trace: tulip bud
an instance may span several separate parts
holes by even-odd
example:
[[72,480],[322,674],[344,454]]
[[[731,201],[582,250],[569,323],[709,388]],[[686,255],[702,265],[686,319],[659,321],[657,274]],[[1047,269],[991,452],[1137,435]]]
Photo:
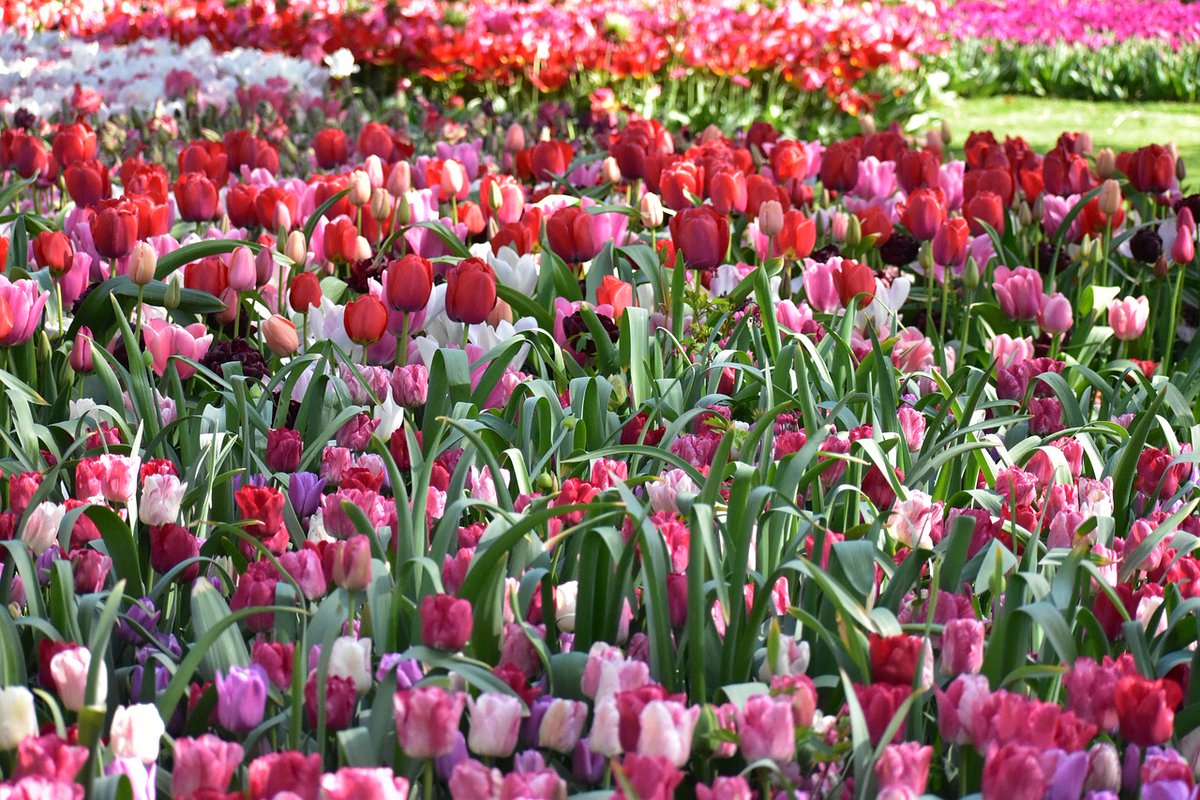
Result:
[[940,130],[931,130],[926,133],[926,148],[940,152],[944,149],[944,147]]
[[519,124],[513,123],[507,130],[505,136],[505,150],[510,153],[515,153],[525,149],[526,143],[526,137],[523,129]]
[[87,326],[81,326],[74,339],[69,358],[70,365],[75,372],[84,373],[89,372],[93,369],[92,338],[92,330]]
[[302,267],[306,264],[308,255],[307,244],[303,231],[294,231],[287,237],[284,253],[289,260],[298,267]]
[[273,226],[275,230],[282,231],[290,230],[292,226],[292,219],[290,210],[285,203],[280,202],[275,205],[273,217]]
[[973,256],[968,256],[962,276],[963,285],[966,289],[971,290],[975,289],[979,284],[980,280],[980,274],[977,262]]
[[145,242],[138,242],[133,249],[129,265],[129,278],[136,285],[143,286],[149,283],[154,279],[157,265],[157,254],[153,247]]
[[952,143],[952,137],[950,125],[946,119],[943,119],[941,125],[941,139],[944,144],[948,145]]
[[659,227],[663,224],[664,214],[659,196],[653,193],[645,193],[641,199],[640,206],[640,215],[643,226],[648,229],[655,229]]
[[1022,200],[1018,208],[1018,221],[1022,227],[1026,227],[1030,225],[1034,218],[1032,208],[1026,200]]
[[47,364],[50,360],[53,350],[47,331],[43,330],[38,332],[36,352],[36,360],[39,365]]
[[932,240],[922,242],[918,256],[918,263],[922,270],[922,274],[927,276],[933,273],[934,266],[933,247]]
[[614,157],[610,156],[604,159],[601,168],[601,178],[604,182],[614,184],[620,182],[622,175],[621,171]]
[[1170,264],[1165,255],[1160,255],[1154,263],[1153,272],[1156,278],[1163,279],[1168,276]]
[[877,127],[874,118],[869,114],[864,114],[858,118],[861,134],[867,136],[874,135],[877,131]]
[[1120,210],[1122,202],[1122,197],[1119,183],[1115,180],[1111,179],[1107,179],[1102,183],[1098,198],[1098,206],[1100,211],[1109,218]]
[[845,243],[848,248],[853,249],[857,247],[862,240],[862,231],[861,222],[855,214],[848,215],[846,232],[845,237]]
[[1186,177],[1186,169],[1184,159],[1180,157],[1175,160],[1175,175],[1178,182],[1184,181]]
[[1165,147],[1171,156],[1174,161],[1178,161],[1179,155],[1178,145],[1172,141],[1166,144]]
[[278,268],[272,254],[272,251],[266,247],[262,247],[255,256],[255,274],[256,285],[260,287],[268,283],[271,277],[276,273]]
[[1114,152],[1109,148],[1103,148],[1096,154],[1096,170],[1098,175],[1103,179],[1111,178],[1116,172],[1116,164]]
[[849,216],[843,212],[834,212],[830,218],[830,235],[833,240],[845,243],[848,231],[849,220]]
[[350,191],[348,197],[350,203],[358,208],[366,205],[370,202],[371,186],[369,177],[363,170],[357,170],[350,174]]
[[411,165],[406,161],[399,161],[392,168],[389,174],[386,189],[394,197],[398,199],[412,189]]
[[237,311],[239,306],[239,298],[237,292],[231,287],[227,287],[221,292],[220,299],[224,305],[224,309],[217,314],[217,320],[223,324],[232,323],[237,315]]
[[402,225],[408,225],[411,221],[412,216],[411,209],[411,205],[406,192],[399,196],[396,214],[396,220]]
[[242,245],[233,251],[228,272],[228,285],[236,291],[248,291],[256,286],[257,270],[254,258],[249,248]]
[[38,723],[33,694],[23,686],[0,687],[0,750],[10,750],[16,748],[25,738],[37,736],[38,731]]
[[1107,792],[1114,793],[1119,792],[1122,786],[1122,769],[1120,755],[1113,744],[1106,742],[1096,742],[1088,752],[1088,766],[1083,788],[1085,792]]
[[767,200],[760,205],[757,218],[760,231],[765,235],[769,237],[777,236],[783,228],[783,209],[778,200]]
[[370,259],[372,255],[371,247],[369,242],[364,236],[357,236],[355,242],[355,249],[354,253],[356,261],[362,261]]
[[372,191],[370,206],[370,213],[372,218],[381,222],[389,218],[391,215],[393,207],[393,202],[390,194],[385,189],[377,188]]
[[295,352],[299,346],[298,336],[294,323],[279,314],[275,314],[262,323],[262,330],[267,347],[278,356],[286,356]]
[[168,280],[166,294],[164,300],[164,307],[169,310],[174,310],[178,307],[182,299],[182,281],[176,280]]
[[382,188],[384,183],[383,163],[378,155],[371,154],[364,160],[364,170],[370,182],[372,189]]

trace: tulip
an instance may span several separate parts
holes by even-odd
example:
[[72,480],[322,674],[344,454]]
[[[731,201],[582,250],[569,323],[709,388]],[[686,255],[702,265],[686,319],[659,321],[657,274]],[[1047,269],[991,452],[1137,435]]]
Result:
[[425,597],[420,604],[421,640],[427,646],[442,650],[453,651],[461,650],[469,639],[472,627],[472,608],[469,601],[444,594],[432,594]]
[[648,192],[642,196],[639,206],[640,219],[644,227],[651,230],[661,227],[665,218],[660,197],[652,192]]
[[223,741],[213,734],[206,734],[197,738],[180,738],[175,740],[173,751],[173,768],[171,774],[173,796],[179,798],[218,795],[223,795],[243,757],[244,751],[240,744]]
[[932,252],[935,263],[944,267],[958,267],[966,260],[969,238],[969,227],[967,221],[959,216],[942,222],[933,238],[932,245]]
[[946,210],[941,191],[919,187],[909,196],[902,215],[902,221],[915,238],[922,241],[934,240],[946,220]]
[[855,297],[859,295],[858,308],[865,308],[874,300],[875,286],[875,279],[873,270],[869,267],[856,261],[846,259],[842,261],[840,265],[832,274],[833,281],[841,306],[848,306]]
[[1040,752],[1038,748],[1010,742],[989,751],[984,766],[981,789],[984,800],[1041,800],[1046,792],[1049,780],[1041,765]]
[[36,556],[40,556],[52,547],[57,541],[58,531],[66,511],[64,505],[43,501],[28,514],[20,531],[20,539]]
[[105,258],[119,259],[129,254],[133,249],[138,237],[138,219],[137,212],[131,204],[120,201],[109,201],[113,204],[103,205],[91,224],[92,237],[97,251]]
[[199,222],[211,220],[216,216],[219,206],[219,198],[217,188],[203,173],[189,172],[181,175],[174,184],[173,190],[181,220],[188,222]]
[[322,776],[320,786],[320,800],[406,800],[409,793],[409,785],[407,779],[395,775],[390,767],[371,768],[351,767],[343,767],[336,772]]
[[386,188],[393,197],[399,199],[406,195],[412,188],[411,165],[406,161],[399,161],[394,164],[389,173]]
[[222,726],[233,733],[244,733],[254,729],[262,722],[266,706],[268,681],[265,670],[256,663],[248,667],[232,666],[226,676],[218,669],[215,679],[218,699],[217,718]]
[[228,286],[238,292],[248,291],[257,285],[258,269],[255,261],[255,257],[248,247],[242,246],[235,249],[231,256],[227,276]]
[[154,279],[157,267],[157,254],[153,247],[148,242],[137,242],[134,246],[129,265],[129,278],[135,285],[144,286],[148,284]]
[[964,216],[968,221],[970,232],[974,235],[981,235],[985,233],[984,222],[999,234],[1003,234],[1005,227],[1004,204],[1003,198],[998,194],[988,191],[979,191],[973,195],[964,207]]
[[139,510],[139,518],[143,523],[153,526],[175,522],[178,518],[182,500],[187,488],[186,484],[180,482],[179,478],[172,474],[155,474],[146,476],[143,481],[143,488]]
[[1042,329],[1051,334],[1061,334],[1069,330],[1073,323],[1072,307],[1069,300],[1060,292],[1056,292],[1053,296],[1043,297],[1042,306],[1038,315],[1038,322]]
[[775,247],[781,256],[793,259],[799,259],[806,258],[812,251],[816,237],[816,226],[815,222],[798,209],[790,209],[783,215],[782,228],[775,240]]
[[775,237],[780,233],[783,227],[783,208],[777,200],[768,200],[760,205],[758,212],[758,221],[759,229],[766,237]]
[[1137,298],[1129,297],[1111,302],[1108,308],[1108,321],[1114,335],[1121,341],[1132,341],[1140,337],[1144,331],[1149,318],[1149,302],[1146,297],[1142,296]]
[[1175,171],[1175,158],[1166,147],[1151,144],[1132,153],[1122,153],[1116,157],[1116,167],[1127,175],[1134,189],[1150,194],[1160,194],[1170,189]]
[[[149,531],[150,549],[150,562],[153,569],[161,574],[165,574],[183,562],[198,557],[200,550],[200,541],[185,528],[172,522],[152,526]],[[189,584],[198,574],[200,565],[193,563],[179,572],[179,579]]]
[[[91,653],[86,647],[76,647],[57,653],[50,662],[50,671],[61,702],[67,710],[78,712],[83,709],[86,701],[85,697],[91,660]],[[94,697],[95,704],[103,705],[107,696],[107,669],[103,667],[98,671]]]
[[792,704],[787,699],[777,698],[766,695],[754,695],[746,699],[744,707],[738,714],[737,730],[743,756],[749,763],[765,758],[780,762],[790,762],[795,756],[795,724]]
[[339,541],[333,544],[333,564],[332,579],[335,584],[350,591],[364,591],[370,584],[372,575],[370,541],[366,536],[361,534],[344,541]]
[[1101,186],[1101,190],[1097,198],[1099,210],[1105,215],[1109,217],[1116,215],[1121,210],[1122,204],[1122,196],[1119,182],[1115,180],[1109,179],[1104,181]]
[[592,260],[599,252],[603,244],[597,235],[595,222],[592,215],[579,205],[564,207],[556,212],[546,221],[546,237],[551,249],[567,263],[576,264]]
[[111,197],[111,183],[107,167],[95,159],[88,159],[74,162],[66,166],[62,176],[71,199],[81,208],[90,208]]
[[453,749],[461,715],[466,701],[465,695],[458,692],[449,693],[436,685],[398,691],[394,698],[394,709],[398,742],[403,752],[413,758],[434,758],[448,754]]
[[612,316],[614,320],[619,320],[627,307],[633,303],[634,298],[632,285],[611,275],[605,275],[597,289],[597,303],[601,305],[608,305],[612,307]]
[[945,676],[955,677],[961,674],[977,674],[981,669],[983,661],[984,631],[984,623],[978,620],[962,618],[952,620],[945,625],[942,637],[942,650],[940,664],[941,671]]
[[327,730],[335,731],[347,728],[353,720],[358,695],[353,680],[330,674],[326,680],[324,698],[319,697],[317,693],[317,670],[312,670],[304,687],[305,715],[310,727],[317,727],[319,710],[324,705],[326,726]]
[[391,391],[393,399],[396,403],[406,408],[418,408],[426,403],[428,395],[428,369],[423,365],[416,364],[396,367],[393,372],[391,382]]
[[474,699],[467,698],[470,711],[470,727],[468,737],[468,745],[471,751],[483,757],[506,757],[511,755],[516,746],[522,715],[522,703],[517,697],[501,692],[484,692]]
[[682,767],[690,759],[693,734],[701,712],[701,706],[689,706],[678,702],[657,700],[647,703],[640,715],[641,730],[638,739],[637,751],[640,755],[664,757],[677,767]]
[[479,258],[468,258],[451,267],[446,276],[446,314],[451,320],[468,325],[479,324],[488,317],[496,303],[496,277],[493,268]]
[[151,704],[139,704],[128,706],[121,706],[116,709],[110,728],[110,749],[114,756],[120,758],[136,758],[147,764],[155,762],[159,756],[160,741],[165,731],[165,726],[155,706]]
[[75,250],[70,239],[66,234],[58,231],[44,231],[33,238],[32,245],[34,258],[38,265],[48,269],[53,275],[58,276],[67,271],[71,266]]
[[[181,327],[156,319],[149,319],[142,330],[146,348],[151,353],[153,371],[161,377],[165,372],[168,360],[174,355],[200,361],[207,352],[212,340],[212,336],[203,323],[195,323],[186,327]],[[181,379],[185,380],[194,374],[195,368],[180,361],[175,361],[175,367]]]
[[415,254],[409,254],[400,259],[391,261],[388,266],[385,277],[385,296],[391,308],[398,311],[411,313],[423,310],[428,303],[433,288],[433,266],[427,259]]
[[822,184],[831,191],[845,192],[854,188],[858,180],[860,154],[858,142],[850,141],[831,143],[822,156],[819,178]]
[[352,341],[360,345],[371,345],[380,340],[387,329],[387,310],[382,301],[373,295],[365,295],[345,306],[343,323],[347,334]]
[[273,353],[281,357],[290,355],[298,350],[299,344],[298,336],[295,325],[292,321],[278,314],[275,314],[262,323],[262,329],[266,345]]
[[554,697],[547,707],[538,727],[538,746],[561,753],[568,753],[572,751],[579,740],[588,715],[587,705],[583,702]]
[[747,193],[746,178],[740,170],[725,169],[712,176],[709,192],[715,210],[722,214],[727,215],[734,211],[741,213],[745,212],[748,198]]
[[27,688],[19,686],[0,687],[0,750],[10,750],[17,747],[25,738],[37,736],[38,724],[33,695]]
[[1180,210],[1176,224],[1176,235],[1171,248],[1171,260],[1180,265],[1185,265],[1191,262],[1195,255],[1195,249],[1196,227],[1191,210],[1185,207]]
[[554,141],[542,141],[534,145],[530,151],[530,162],[534,178],[539,181],[552,181],[555,176],[565,175],[574,156],[574,149],[569,143]]
[[1009,268],[1004,266],[995,268],[993,289],[1002,311],[1013,320],[1031,320],[1036,318],[1043,305],[1042,277],[1036,271],[1026,267]]
[[915,742],[907,742],[900,744],[887,744],[875,766],[880,790],[897,789],[907,790],[913,798],[925,793],[930,765],[933,753],[932,747]]
[[682,253],[685,266],[698,271],[712,269],[724,262],[730,241],[729,219],[717,213],[711,206],[697,206],[683,209],[672,218],[670,224],[671,239],[678,251]]
[[301,313],[307,313],[308,309],[320,307],[322,298],[322,289],[316,274],[309,272],[302,272],[294,277],[291,282],[289,294],[289,303],[294,312]]
[[307,755],[294,751],[284,751],[269,754],[256,759],[249,765],[247,784],[249,800],[272,800],[281,794],[297,797],[301,800],[317,800],[321,771],[321,755],[317,753]]
[[364,694],[372,687],[371,660],[372,640],[368,638],[357,639],[351,636],[344,636],[336,639],[330,652],[329,675],[346,679],[352,682],[358,695]]

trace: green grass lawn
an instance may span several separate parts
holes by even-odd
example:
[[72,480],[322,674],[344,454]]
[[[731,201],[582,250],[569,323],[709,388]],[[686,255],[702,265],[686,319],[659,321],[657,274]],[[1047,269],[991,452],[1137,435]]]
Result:
[[1095,102],[1031,97],[993,97],[987,98],[946,100],[936,109],[951,125],[955,146],[961,146],[969,131],[991,129],[998,135],[1021,135],[1035,148],[1042,151],[1052,146],[1062,131],[1088,131],[1096,148],[1109,147],[1116,151],[1133,149],[1151,143],[1174,141],[1194,176],[1200,176],[1200,104]]

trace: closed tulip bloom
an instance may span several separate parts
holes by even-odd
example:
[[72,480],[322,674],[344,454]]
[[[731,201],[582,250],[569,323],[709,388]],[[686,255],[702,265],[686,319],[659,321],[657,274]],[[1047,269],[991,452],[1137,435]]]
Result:
[[320,131],[314,136],[313,143],[314,154],[319,167],[324,170],[329,170],[341,165],[348,160],[350,152],[350,142],[348,137],[343,131],[332,128],[327,128]]
[[472,608],[469,601],[444,594],[433,594],[425,596],[420,605],[421,635],[422,643],[429,647],[450,651],[456,651],[462,649],[469,639],[473,623]]
[[189,172],[181,175],[174,184],[173,190],[180,216],[185,222],[198,222],[211,220],[216,216],[219,206],[219,198],[217,188],[203,173]]
[[273,353],[279,356],[287,356],[295,353],[299,346],[298,334],[294,323],[279,314],[275,314],[262,323],[262,329],[266,345]]
[[1140,191],[1152,194],[1160,194],[1170,189],[1175,171],[1174,157],[1169,149],[1160,145],[1152,144],[1130,153],[1123,152],[1116,157],[1116,167],[1127,175],[1132,186]]
[[579,205],[564,207],[556,212],[546,221],[546,237],[552,250],[567,263],[576,264],[592,260],[599,252],[603,244],[597,235],[596,225],[592,215]]
[[948,677],[955,677],[961,674],[978,674],[983,664],[984,622],[975,619],[959,618],[947,623],[943,632],[940,665],[941,672]]
[[486,320],[496,303],[496,276],[490,265],[478,258],[467,258],[452,267],[447,273],[446,292],[446,314],[451,320],[469,325],[478,324]]
[[306,314],[309,309],[319,307],[323,296],[319,280],[315,273],[303,272],[292,278],[289,294],[289,303],[293,311]]
[[[86,700],[86,688],[91,661],[91,653],[86,647],[76,647],[57,653],[50,662],[50,669],[59,698],[66,709],[77,712],[84,707]],[[97,673],[94,698],[95,704],[104,705],[107,695],[107,669],[102,666]]]
[[1144,296],[1135,298],[1129,297],[1118,300],[1113,300],[1108,307],[1108,319],[1109,325],[1113,330],[1114,336],[1122,341],[1131,341],[1140,337],[1144,331],[1149,318],[1149,300]]
[[218,699],[217,718],[223,727],[234,733],[246,733],[262,723],[267,699],[268,680],[264,669],[256,663],[248,667],[231,666],[227,675],[218,670],[215,679]]
[[248,247],[242,246],[235,249],[231,255],[227,277],[228,286],[238,292],[247,291],[256,287],[258,270],[255,260],[255,256]]
[[899,744],[887,744],[875,766],[880,790],[904,790],[910,794],[902,796],[917,797],[925,793],[933,751],[932,747],[915,742],[906,742]]
[[35,261],[41,267],[47,268],[54,275],[58,276],[65,272],[71,267],[74,254],[74,248],[69,237],[65,233],[58,231],[44,231],[36,236],[32,242],[32,247]]
[[685,208],[670,220],[671,239],[678,251],[682,253],[685,265],[690,269],[701,270],[713,269],[724,262],[730,241],[730,231],[728,218],[718,213],[710,205]]
[[16,748],[25,738],[36,736],[38,731],[38,724],[33,695],[27,688],[19,686],[0,687],[0,750],[10,750]]
[[482,757],[506,757],[512,754],[516,746],[522,717],[522,703],[517,697],[501,692],[484,692],[474,699],[468,699],[470,714],[470,726],[467,742],[471,751]]
[[1034,270],[1027,267],[1018,267],[1013,269],[1003,266],[995,268],[993,289],[1002,311],[1009,317],[1016,320],[1034,320],[1042,308],[1043,286],[1041,275]]
[[94,366],[92,348],[92,332],[88,326],[81,326],[73,341],[69,357],[70,366],[76,373],[86,373],[91,371]]
[[372,295],[365,295],[347,304],[345,308],[343,323],[347,334],[352,341],[361,345],[370,345],[380,340],[387,328],[387,310],[382,301]]
[[932,240],[932,252],[935,263],[944,267],[958,267],[965,261],[970,237],[969,227],[967,221],[959,216],[951,219],[944,220],[940,225]]
[[446,691],[440,687],[430,686],[398,691],[393,702],[398,743],[404,753],[413,758],[435,758],[451,753],[466,700],[464,693]]
[[816,237],[816,225],[814,221],[798,209],[790,209],[784,214],[782,227],[775,241],[775,247],[779,254],[792,259],[799,259],[806,258],[812,251]]
[[1060,292],[1056,292],[1053,296],[1043,297],[1043,304],[1038,316],[1038,321],[1042,329],[1052,334],[1061,334],[1070,329],[1073,323],[1073,315],[1070,301]]
[[433,266],[427,259],[415,254],[408,254],[402,258],[389,262],[385,279],[385,295],[388,303],[394,310],[411,313],[423,310],[428,303],[433,287]]
[[771,237],[777,236],[781,232],[784,223],[782,205],[776,200],[769,200],[762,203],[759,207],[757,219],[760,231],[766,236]]
[[[11,281],[7,276],[0,274],[0,296],[7,304],[9,312],[6,316],[0,308],[0,346],[11,346],[25,343],[31,339],[41,322],[44,308],[49,298],[49,292],[41,289],[37,282],[28,278]],[[7,332],[3,332],[4,322],[10,323]]]
[[43,501],[28,514],[20,531],[20,539],[35,556],[40,556],[56,544],[59,529],[66,512],[64,505]]
[[12,144],[12,166],[21,178],[29,179],[39,175],[48,168],[50,161],[50,155],[42,140],[21,131]]
[[[200,541],[183,526],[169,522],[160,525],[152,526],[149,531],[150,549],[150,562],[153,569],[161,574],[165,574],[183,562],[198,557],[200,550]],[[197,577],[200,565],[193,563],[183,569],[178,575],[178,579],[188,584]]]
[[133,249],[129,264],[129,278],[135,284],[141,286],[148,284],[154,279],[157,266],[157,254],[152,245],[147,242],[137,242]]
[[1184,206],[1179,213],[1176,225],[1176,235],[1171,248],[1171,260],[1180,265],[1185,265],[1191,262],[1195,255],[1196,226],[1190,209]]
[[981,223],[985,223],[1002,235],[1005,229],[1004,201],[1000,195],[989,191],[980,191],[975,193],[965,205],[963,215],[968,221],[969,229],[973,235],[981,235],[985,233],[985,229]]
[[795,723],[792,703],[785,698],[775,698],[768,695],[754,695],[747,699],[743,708],[738,714],[737,730],[743,757],[749,762],[765,758],[784,763],[791,761],[795,754]]
[[352,681],[358,694],[363,694],[369,690],[373,684],[371,669],[371,660],[372,640],[368,638],[357,638],[350,636],[336,638],[330,653],[329,672],[331,676],[341,677]]
[[534,178],[539,181],[550,181],[556,176],[566,174],[574,156],[574,148],[566,142],[552,141],[543,141],[538,143],[531,148],[530,159]]
[[104,205],[96,215],[91,224],[92,239],[99,254],[107,259],[119,259],[129,254],[133,249],[138,237],[138,214],[132,205],[119,201],[108,201],[112,204]]
[[171,775],[173,796],[179,798],[205,796],[200,793],[223,794],[228,788],[234,773],[241,762],[244,754],[243,748],[238,743],[226,742],[211,733],[195,738],[177,738],[173,750],[174,763]]
[[110,728],[109,747],[114,756],[120,758],[136,758],[147,764],[155,762],[159,756],[161,738],[165,732],[165,726],[154,704],[137,704],[117,707]]
[[248,768],[247,787],[250,800],[272,800],[282,793],[291,800],[297,797],[301,800],[317,800],[321,771],[321,754],[315,753],[306,755],[296,751],[285,751],[272,753],[255,759]]
[[933,240],[946,219],[946,211],[941,190],[918,188],[908,197],[902,216],[902,222],[915,238],[922,241]]
[[186,484],[181,482],[178,477],[172,474],[154,474],[144,477],[141,500],[139,506],[139,518],[143,523],[153,526],[175,522],[178,518],[183,498],[187,488]]
[[725,169],[712,176],[709,193],[715,210],[722,214],[728,214],[734,211],[742,213],[746,210],[747,200],[747,189],[745,175],[739,170]]
[[335,584],[348,590],[355,591],[365,590],[370,584],[372,576],[370,542],[367,536],[359,534],[343,541],[339,541],[333,544],[333,566],[332,577]]
[[691,756],[693,734],[701,712],[700,705],[688,706],[680,702],[655,700],[647,703],[640,715],[641,730],[638,739],[637,751],[640,755],[664,757],[677,767],[683,767]]
[[631,284],[611,275],[605,275],[597,289],[597,302],[602,305],[610,305],[613,310],[613,320],[619,320],[627,307],[633,303],[633,288]]
[[538,746],[560,753],[569,753],[574,749],[579,740],[588,715],[587,705],[583,702],[554,697],[547,708],[538,728]]
[[65,169],[62,177],[71,198],[79,207],[90,208],[111,196],[111,182],[107,168],[99,160],[90,159],[71,163]]
[[662,225],[664,220],[664,214],[661,201],[658,195],[651,192],[648,192],[642,196],[639,206],[640,219],[644,227],[651,230],[656,229]]
[[855,297],[861,295],[857,302],[859,308],[864,308],[870,304],[874,298],[875,288],[875,278],[873,270],[868,266],[856,261],[845,259],[833,273],[833,280],[839,300],[843,306],[848,306]]

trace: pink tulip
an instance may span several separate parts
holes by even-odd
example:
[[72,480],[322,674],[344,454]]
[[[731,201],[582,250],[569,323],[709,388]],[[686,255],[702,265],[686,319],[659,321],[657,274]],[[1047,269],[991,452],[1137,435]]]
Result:
[[643,709],[640,715],[641,730],[638,738],[637,751],[642,756],[662,756],[678,767],[682,767],[690,759],[692,738],[701,710],[700,706],[689,706],[675,701],[650,701]]
[[239,744],[226,742],[211,733],[195,738],[179,738],[174,743],[174,764],[171,777],[174,797],[182,798],[196,796],[202,794],[223,795],[243,757],[243,749]]
[[568,753],[573,750],[580,737],[588,715],[587,705],[583,702],[556,698],[549,704],[538,730],[538,746],[562,753]]
[[840,309],[841,303],[834,280],[834,274],[842,260],[834,258],[827,262],[821,263],[806,259],[803,271],[803,283],[805,296],[809,304],[817,311],[828,312]]
[[1061,292],[1057,292],[1053,295],[1045,297],[1038,315],[1038,322],[1042,329],[1051,334],[1061,334],[1069,330],[1073,323],[1073,316],[1070,302]]
[[975,619],[961,618],[949,621],[945,626],[942,637],[941,668],[944,675],[955,676],[961,674],[977,674],[983,665],[984,623]]
[[0,297],[7,302],[12,316],[12,326],[8,333],[0,339],[0,346],[11,346],[21,344],[31,339],[41,320],[43,310],[49,298],[49,292],[42,290],[36,282],[30,279],[11,281],[4,275],[0,275]]
[[343,767],[338,772],[322,775],[320,782],[320,800],[403,800],[408,797],[409,787],[407,779],[395,775],[390,767],[368,768]]
[[522,716],[522,703],[517,697],[501,692],[484,692],[474,699],[468,699],[470,714],[470,728],[468,738],[468,746],[472,752],[485,757],[508,757],[516,747]]
[[[148,320],[143,327],[143,337],[147,350],[151,353],[154,372],[160,377],[165,373],[169,359],[174,356],[200,361],[207,352],[213,338],[203,323],[196,323],[183,327],[160,320]],[[185,380],[195,374],[195,368],[188,364],[176,361],[176,369],[181,379]]]
[[1131,341],[1140,337],[1144,331],[1149,317],[1149,302],[1145,295],[1137,298],[1129,297],[1111,302],[1108,309],[1108,321],[1115,337],[1122,341]]
[[992,338],[989,348],[994,359],[998,361],[1000,367],[1009,367],[1016,363],[1032,359],[1034,352],[1033,343],[1030,337],[1017,338],[1015,339],[1007,334],[1000,334]]
[[466,696],[459,692],[448,692],[439,687],[432,686],[398,691],[394,698],[394,708],[397,736],[401,749],[409,756],[415,758],[436,758],[450,753],[454,746],[460,718],[466,703]]
[[914,797],[924,794],[933,752],[930,746],[914,742],[905,742],[900,744],[888,744],[875,765],[875,770],[878,777],[880,790],[900,788],[909,790]]
[[1043,286],[1041,275],[1034,270],[1027,267],[1018,267],[1014,269],[1001,266],[995,269],[993,288],[1002,311],[1010,318],[1018,320],[1034,320],[1042,306]]
[[787,699],[779,699],[766,695],[754,695],[747,699],[744,708],[739,712],[737,729],[743,755],[748,763],[765,758],[780,762],[790,762],[795,754],[795,726],[793,706]]

